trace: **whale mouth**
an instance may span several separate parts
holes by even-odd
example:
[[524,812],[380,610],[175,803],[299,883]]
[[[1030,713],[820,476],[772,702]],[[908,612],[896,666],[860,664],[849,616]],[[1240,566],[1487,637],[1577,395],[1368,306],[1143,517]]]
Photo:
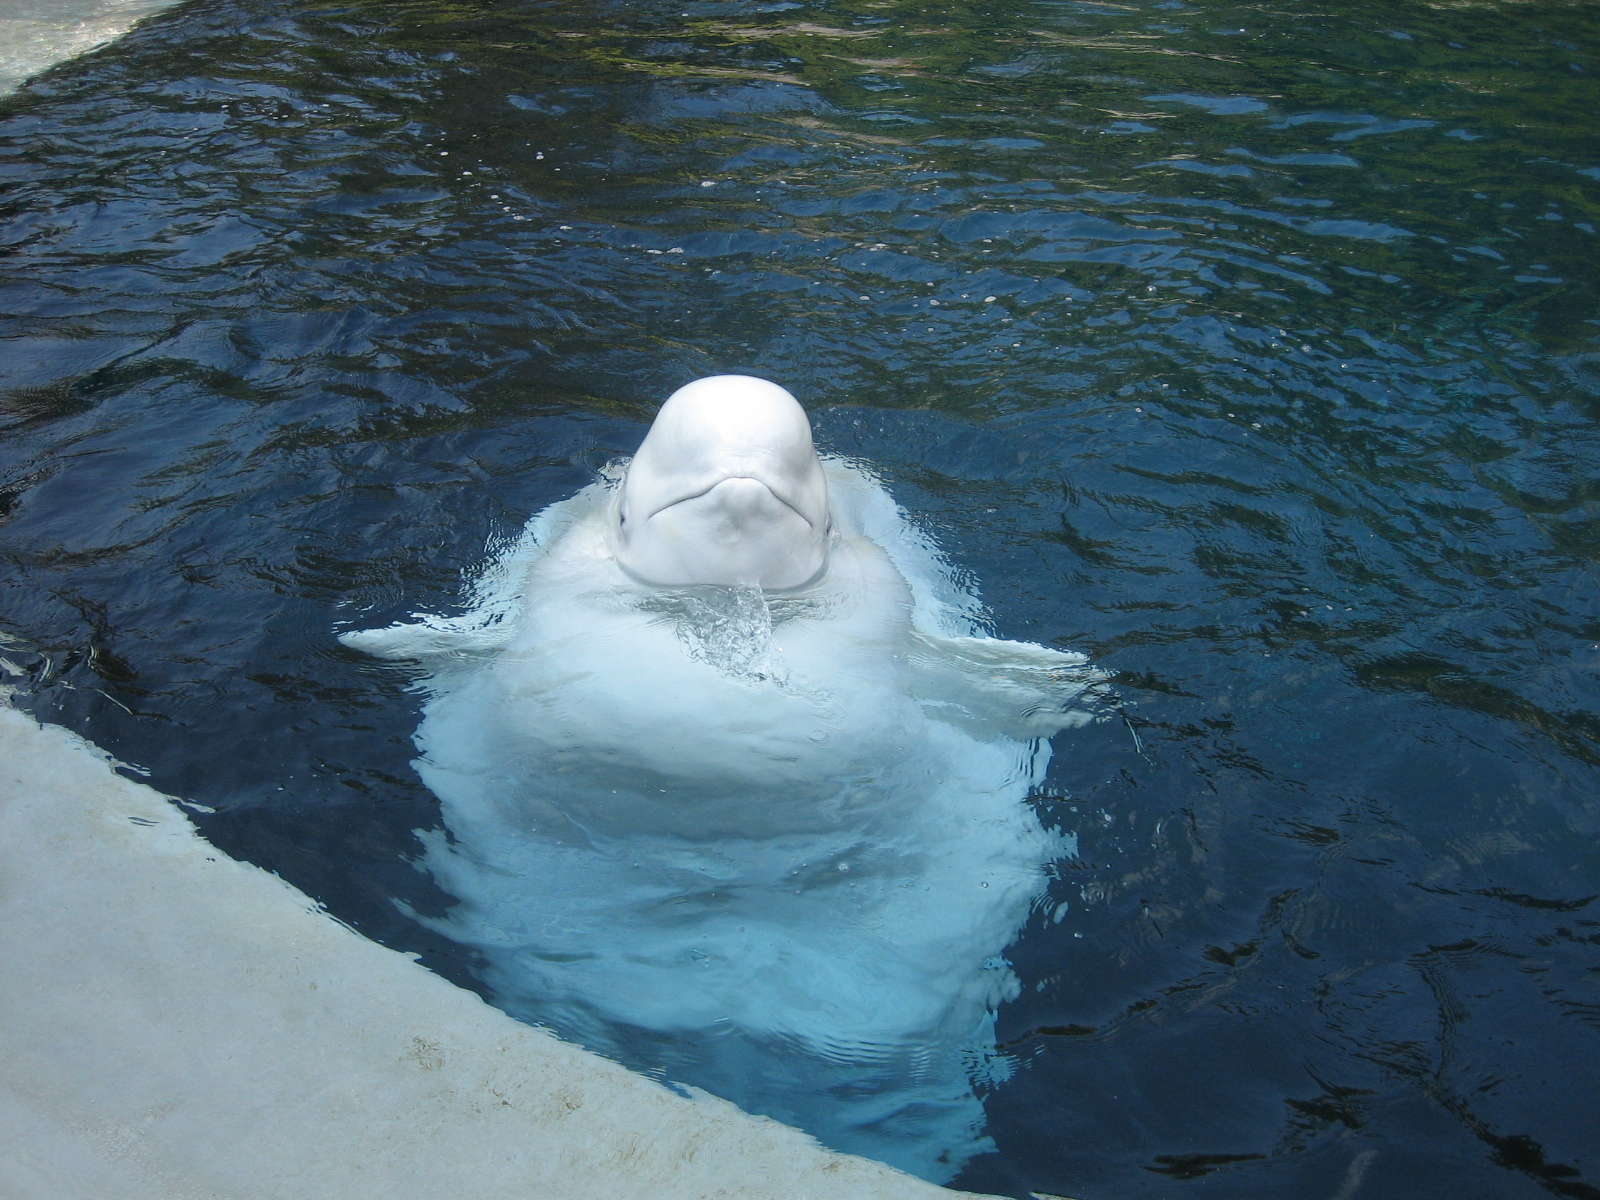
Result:
[[668,503],[657,506],[642,520],[623,509],[616,516],[614,552],[617,562],[634,579],[659,586],[681,586],[695,584],[750,585],[765,588],[792,588],[813,581],[825,567],[831,520],[819,525],[765,481],[750,475],[725,475],[702,487],[704,479],[687,481]]
[[747,482],[757,484],[766,495],[801,519],[808,526],[815,528],[814,524],[804,512],[765,481],[752,475],[726,475],[699,491],[681,495],[649,512],[644,519],[646,523],[664,512],[680,505],[689,503],[709,496],[714,492],[732,482]]

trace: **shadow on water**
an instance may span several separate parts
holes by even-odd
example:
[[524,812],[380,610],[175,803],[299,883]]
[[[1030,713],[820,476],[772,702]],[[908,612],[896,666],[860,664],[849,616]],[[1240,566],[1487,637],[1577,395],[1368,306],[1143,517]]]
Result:
[[721,370],[778,378],[807,402],[826,447],[875,462],[900,501],[982,585],[1000,635],[1086,650],[1117,675],[1127,717],[1060,736],[1040,811],[1080,841],[1010,955],[1024,990],[998,1017],[1013,1072],[984,1097],[996,1146],[957,1182],[1014,1196],[1600,1197],[1600,868],[1596,854],[1600,356],[1595,341],[1600,166],[1590,125],[1600,67],[1596,4],[1087,3],[458,4],[221,0],[185,4],[0,103],[4,333],[0,404],[0,627],[33,711],[79,730],[191,805],[208,838],[302,886],[342,918],[470,987],[482,965],[402,914],[439,915],[451,903],[412,864],[439,808],[409,766],[419,703],[404,674],[339,648],[334,631],[461,604],[460,578],[534,513],[637,444],[654,403],[683,380]]

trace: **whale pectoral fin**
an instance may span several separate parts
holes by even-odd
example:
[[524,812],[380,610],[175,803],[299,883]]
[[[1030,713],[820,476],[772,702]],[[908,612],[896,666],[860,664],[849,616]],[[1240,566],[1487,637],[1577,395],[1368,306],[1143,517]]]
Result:
[[1096,696],[1107,674],[1089,665],[1085,655],[1052,650],[1035,644],[984,638],[951,638],[917,632],[907,658],[911,673],[911,693],[928,715],[982,737],[1006,736],[1022,740],[1043,737],[1090,722],[1094,714],[1084,706]]
[[482,655],[498,648],[509,636],[510,630],[481,625],[465,628],[447,620],[425,620],[417,623],[393,625],[385,628],[348,632],[338,635],[338,641],[349,648],[386,660],[426,662],[437,659]]

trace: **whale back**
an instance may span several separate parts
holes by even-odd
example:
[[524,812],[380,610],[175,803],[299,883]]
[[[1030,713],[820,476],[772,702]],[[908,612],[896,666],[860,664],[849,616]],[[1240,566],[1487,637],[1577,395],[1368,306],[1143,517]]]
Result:
[[746,376],[714,376],[679,388],[664,404],[626,472],[611,533],[617,562],[640,581],[667,586],[716,585],[787,589],[814,579],[825,568],[831,524],[827,484],[804,410],[788,391],[770,382]]

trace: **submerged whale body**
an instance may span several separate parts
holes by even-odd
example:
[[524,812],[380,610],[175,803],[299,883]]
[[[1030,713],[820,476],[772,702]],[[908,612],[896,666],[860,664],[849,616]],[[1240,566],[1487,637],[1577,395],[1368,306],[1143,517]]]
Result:
[[424,866],[459,904],[428,924],[480,952],[498,1005],[616,1058],[809,1130],[824,1142],[944,1183],[988,1145],[978,1087],[1005,1074],[994,1047],[994,1009],[1019,987],[1002,955],[1045,890],[1047,864],[1071,850],[1071,838],[1044,828],[1025,800],[1049,759],[1048,735],[1085,721],[1099,675],[1080,656],[983,636],[980,607],[863,465],[817,457],[803,410],[781,387],[740,376],[691,383],[667,401],[633,462],[534,517],[521,539],[485,569],[470,613],[342,635],[350,647],[422,665],[429,697],[416,738],[419,773],[439,798],[448,832],[426,832]]

